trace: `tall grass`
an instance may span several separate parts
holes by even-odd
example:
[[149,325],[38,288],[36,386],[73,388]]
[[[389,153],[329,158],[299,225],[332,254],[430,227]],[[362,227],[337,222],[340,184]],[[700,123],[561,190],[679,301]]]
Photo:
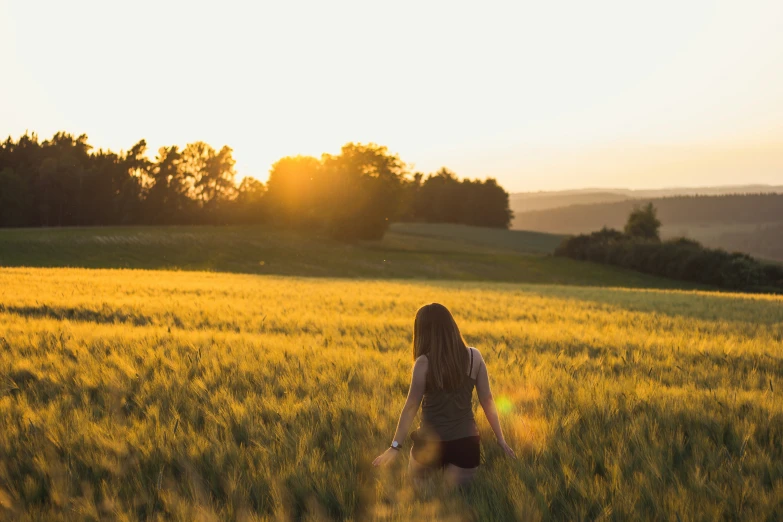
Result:
[[[1,269],[0,274],[0,519],[349,520],[453,520],[576,519],[773,520],[783,517],[783,361],[781,355],[783,297],[511,284],[364,281],[176,272],[58,269]],[[516,462],[503,458],[482,415],[478,414],[484,459],[474,484],[463,493],[448,493],[433,479],[421,493],[411,490],[404,473],[407,454],[390,469],[374,470],[369,462],[389,444],[406,391],[411,367],[409,344],[413,315],[419,304],[440,301],[451,308],[469,342],[485,355],[508,440],[520,457]]]

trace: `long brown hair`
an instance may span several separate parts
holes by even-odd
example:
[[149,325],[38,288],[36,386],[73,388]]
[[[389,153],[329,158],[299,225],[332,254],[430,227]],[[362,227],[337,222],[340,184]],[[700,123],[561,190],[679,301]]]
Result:
[[438,389],[454,389],[460,385],[467,376],[468,363],[467,356],[467,346],[452,315],[446,307],[436,302],[422,306],[417,312],[414,324],[413,349],[413,356],[414,360],[423,355],[427,356],[428,362],[427,385]]

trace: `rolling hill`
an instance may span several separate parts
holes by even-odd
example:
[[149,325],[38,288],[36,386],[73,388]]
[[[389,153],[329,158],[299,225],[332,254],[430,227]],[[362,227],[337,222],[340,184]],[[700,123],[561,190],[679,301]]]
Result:
[[692,288],[683,284],[614,268],[549,256],[562,239],[559,235],[452,225],[414,224],[394,224],[382,241],[371,241],[348,244],[321,237],[314,237],[264,226],[67,228],[55,229],[0,229],[0,266],[158,269],[317,277],[497,281],[633,287]]
[[517,214],[531,211],[542,210],[580,204],[606,203],[634,199],[657,198],[681,196],[706,195],[750,194],[783,193],[783,185],[738,185],[736,186],[699,187],[690,188],[686,187],[662,189],[594,189],[590,188],[574,190],[530,192],[514,193],[510,195],[510,207]]
[[561,234],[572,234],[590,232],[606,226],[621,229],[634,206],[651,201],[658,210],[658,216],[662,223],[662,236],[667,237],[688,237],[698,240],[707,246],[734,251],[742,251],[761,258],[783,261],[783,242],[779,239],[783,230],[783,194],[738,194],[714,196],[681,196],[646,199],[628,199],[620,201],[576,205],[526,212],[515,212],[513,228]]

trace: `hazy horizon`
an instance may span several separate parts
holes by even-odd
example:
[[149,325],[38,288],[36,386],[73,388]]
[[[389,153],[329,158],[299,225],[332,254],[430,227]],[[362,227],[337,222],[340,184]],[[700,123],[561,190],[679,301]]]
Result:
[[735,188],[739,189],[743,189],[748,187],[783,188],[783,184],[767,183],[738,183],[736,184],[687,186],[689,185],[633,188],[618,186],[588,186],[565,189],[518,191],[513,191],[512,194],[549,194],[574,192],[575,193],[609,191],[632,192],[648,192],[681,191],[706,190],[727,190]]
[[783,185],[783,38],[783,3],[673,2],[634,6],[619,2],[567,6],[492,2],[480,4],[399,2],[392,10],[356,2],[265,4],[139,1],[130,8],[93,1],[32,3],[0,0],[0,42],[7,51],[4,73],[14,81],[0,83],[0,137],[17,136],[28,130],[46,139],[58,130],[87,135],[95,148],[126,149],[146,138],[153,158],[158,146],[204,140],[217,147],[232,146],[239,176],[252,175],[264,181],[273,161],[287,155],[335,153],[348,141],[384,144],[415,169],[429,174],[444,165],[462,177],[495,177],[510,193],[598,188],[655,189],[760,184]]

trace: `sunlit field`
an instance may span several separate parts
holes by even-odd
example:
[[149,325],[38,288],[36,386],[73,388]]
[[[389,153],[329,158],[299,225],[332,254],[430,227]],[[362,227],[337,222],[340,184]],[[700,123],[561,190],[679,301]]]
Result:
[[[191,272],[4,268],[0,278],[0,519],[331,520],[461,520],[566,519],[775,520],[783,516],[783,420],[782,297],[497,283],[340,280]],[[440,301],[452,309],[467,340],[485,355],[507,438],[520,457],[516,462],[503,457],[481,412],[477,413],[482,439],[482,466],[474,484],[464,492],[445,492],[436,477],[418,494],[410,488],[404,472],[407,454],[387,470],[372,469],[371,460],[388,446],[406,393],[411,366],[410,344],[413,315],[419,304]]]

